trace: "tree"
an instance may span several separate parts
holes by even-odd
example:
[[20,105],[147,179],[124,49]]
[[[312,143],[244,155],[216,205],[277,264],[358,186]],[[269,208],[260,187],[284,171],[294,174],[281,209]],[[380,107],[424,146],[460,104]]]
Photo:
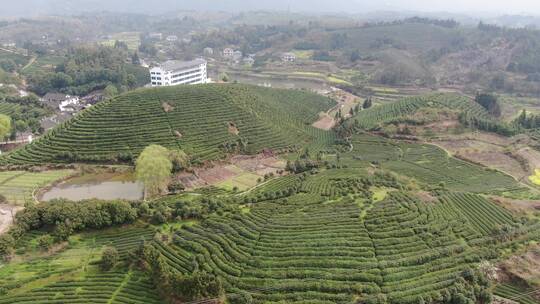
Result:
[[112,85],[108,85],[104,90],[104,94],[107,98],[111,98],[117,95],[118,95],[118,91],[117,87],[111,84]]
[[119,257],[118,251],[113,247],[108,247],[104,249],[100,263],[100,268],[105,271],[107,271],[111,269],[118,263]]
[[17,68],[17,64],[11,59],[5,59],[1,61],[0,62],[0,68],[8,72],[14,72],[16,69]]
[[180,150],[171,150],[169,153],[169,158],[171,161],[173,165],[173,173],[176,173],[188,168],[190,167],[189,157],[184,151]]
[[137,51],[136,50],[132,56],[131,61],[132,59],[132,64],[137,65],[141,64],[140,63],[140,59]]
[[10,135],[11,127],[11,118],[3,114],[0,114],[0,140],[3,140],[9,133]]
[[492,115],[498,118],[501,114],[501,108],[499,104],[498,100],[496,96],[492,94],[482,93],[477,93],[475,99],[475,101],[483,107]]
[[359,60],[360,58],[360,53],[358,49],[351,51],[350,60],[351,62],[355,62]]
[[364,108],[362,109],[367,109],[371,107],[372,105],[372,101],[371,97],[367,97],[369,98],[366,98],[364,102],[362,107]]
[[185,190],[185,186],[184,185],[181,181],[175,180],[168,185],[168,189],[169,193],[177,194]]
[[42,250],[47,251],[51,248],[54,243],[54,239],[51,235],[47,234],[44,235],[38,238],[37,243],[38,241],[38,245]]
[[137,179],[143,183],[145,187],[145,197],[157,195],[166,191],[173,166],[171,161],[169,158],[169,150],[159,145],[150,145],[144,149],[144,150],[139,156],[136,162],[136,173]]
[[230,80],[229,76],[225,73],[222,73],[220,76],[221,81],[224,82],[229,82]]

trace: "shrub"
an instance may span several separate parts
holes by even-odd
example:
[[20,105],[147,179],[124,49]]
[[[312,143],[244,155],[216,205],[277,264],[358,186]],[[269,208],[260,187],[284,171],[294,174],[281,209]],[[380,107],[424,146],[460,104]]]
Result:
[[100,263],[100,268],[105,271],[107,271],[111,269],[118,263],[119,257],[118,251],[113,247],[108,247],[104,249]]
[[42,250],[47,251],[51,248],[54,243],[54,239],[51,235],[47,234],[43,235],[44,236],[39,237],[37,241],[38,245]]

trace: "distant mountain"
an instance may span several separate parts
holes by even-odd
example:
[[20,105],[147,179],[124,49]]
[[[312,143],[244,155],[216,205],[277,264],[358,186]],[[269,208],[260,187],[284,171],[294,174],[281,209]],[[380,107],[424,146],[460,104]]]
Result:
[[285,10],[321,12],[328,11],[334,12],[339,11],[350,11],[361,12],[367,10],[377,9],[380,5],[369,4],[364,0],[336,0],[332,1],[324,0],[285,0],[263,1],[233,0],[222,1],[208,0],[182,0],[178,1],[172,0],[163,0],[159,1],[159,5],[150,5],[152,2],[137,0],[116,0],[114,1],[104,0],[22,0],[20,1],[10,1],[10,3],[3,3],[0,12],[4,17],[9,16],[47,15],[54,14],[60,15],[71,14],[77,14],[90,11],[114,11],[130,13],[138,13],[161,14],[177,10],[210,10],[233,11],[266,10]]

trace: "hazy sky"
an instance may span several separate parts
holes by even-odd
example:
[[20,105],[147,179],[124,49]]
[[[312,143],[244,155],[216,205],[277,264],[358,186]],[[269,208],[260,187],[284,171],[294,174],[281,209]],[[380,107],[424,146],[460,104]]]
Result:
[[408,0],[383,0],[379,2],[384,4],[388,8],[410,9],[422,11],[445,11],[463,13],[488,12],[503,14],[533,14],[540,15],[540,0],[509,0],[505,1],[499,0]]
[[441,12],[464,13],[475,15],[480,13],[540,15],[540,0],[404,0],[0,0],[1,6],[0,15],[7,16],[17,16],[43,14],[75,14],[86,11],[115,11],[158,14],[178,10],[224,10],[229,11],[270,10],[279,10],[283,11],[289,8],[293,11],[310,12],[334,12],[365,13],[383,10],[404,11]]

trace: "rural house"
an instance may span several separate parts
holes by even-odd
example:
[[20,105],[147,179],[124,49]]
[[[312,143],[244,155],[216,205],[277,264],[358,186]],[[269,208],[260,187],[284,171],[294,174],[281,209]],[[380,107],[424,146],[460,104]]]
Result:
[[41,98],[41,102],[48,107],[54,110],[59,110],[63,112],[65,108],[69,105],[74,105],[79,103],[79,97],[58,93],[47,93],[46,95]]
[[296,55],[294,53],[286,52],[281,55],[281,58],[283,62],[295,62],[296,58]]

